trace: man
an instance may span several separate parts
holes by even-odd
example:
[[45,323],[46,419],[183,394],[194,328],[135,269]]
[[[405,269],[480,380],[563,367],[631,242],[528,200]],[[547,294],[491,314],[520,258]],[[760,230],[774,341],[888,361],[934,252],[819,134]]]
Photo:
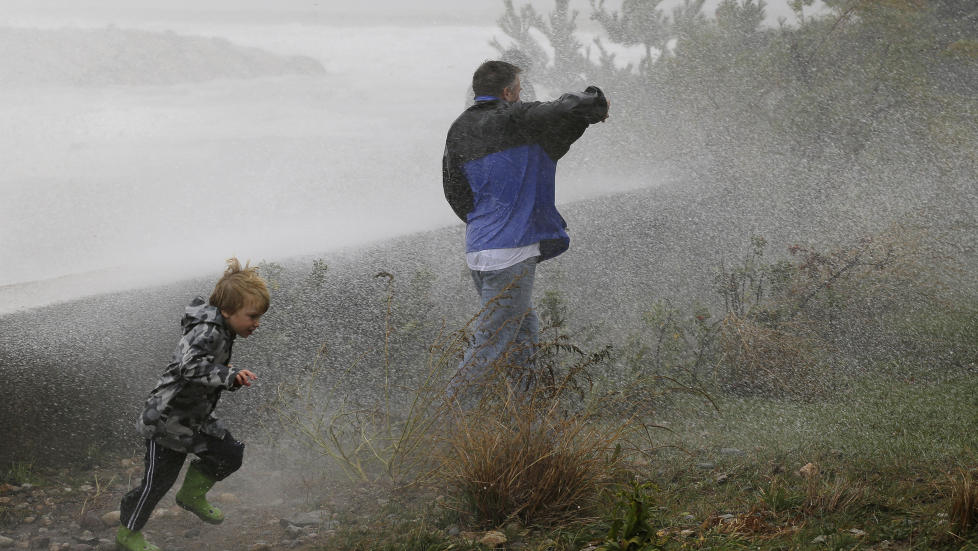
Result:
[[[529,56],[518,48],[514,47],[506,50],[502,53],[501,60],[519,67],[520,89],[520,101],[534,101],[538,98],[534,87],[529,77],[532,72],[532,61]],[[466,97],[465,107],[469,107],[475,104],[475,95],[472,85],[470,83]]]
[[601,90],[592,86],[581,93],[569,93],[552,102],[521,102],[520,68],[504,61],[486,61],[473,74],[474,105],[461,114],[449,130],[443,161],[443,182],[445,195],[454,212],[466,223],[466,259],[483,307],[472,340],[449,390],[450,395],[461,393],[470,385],[486,377],[493,366],[505,365],[511,378],[519,381],[537,343],[538,321],[530,303],[536,264],[563,253],[570,246],[565,222],[555,207],[555,171],[557,162],[590,125],[607,119],[609,104]]

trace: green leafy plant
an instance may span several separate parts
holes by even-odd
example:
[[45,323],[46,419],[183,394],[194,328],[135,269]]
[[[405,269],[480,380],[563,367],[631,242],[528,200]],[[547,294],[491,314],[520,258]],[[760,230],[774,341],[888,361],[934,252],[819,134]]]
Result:
[[655,529],[650,523],[651,514],[654,503],[653,494],[656,490],[654,486],[649,483],[639,484],[634,482],[630,487],[620,490],[617,494],[617,503],[615,509],[615,516],[611,521],[611,525],[604,542],[597,547],[597,551],[650,551],[662,549],[662,543],[656,534]]

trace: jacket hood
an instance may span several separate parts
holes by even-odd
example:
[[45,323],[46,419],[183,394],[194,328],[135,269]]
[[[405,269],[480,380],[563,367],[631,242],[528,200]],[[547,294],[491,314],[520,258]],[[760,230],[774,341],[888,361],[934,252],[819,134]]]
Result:
[[226,324],[223,316],[217,307],[211,305],[202,297],[198,296],[192,300],[190,304],[185,308],[185,312],[181,322],[184,334],[194,326],[201,323],[210,323],[224,327]]

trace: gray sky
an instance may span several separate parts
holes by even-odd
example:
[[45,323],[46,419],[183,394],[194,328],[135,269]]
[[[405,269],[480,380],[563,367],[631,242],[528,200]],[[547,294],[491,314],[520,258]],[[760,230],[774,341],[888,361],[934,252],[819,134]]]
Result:
[[[155,0],[4,0],[4,12],[7,17],[29,15],[76,17],[90,19],[117,19],[121,21],[136,19],[215,17],[245,20],[255,18],[327,24],[358,23],[374,21],[398,21],[432,24],[492,24],[503,10],[502,0],[418,0],[407,2],[400,0],[370,0],[358,2],[345,0],[169,0],[162,2]],[[780,17],[793,18],[787,0],[769,0],[767,4],[768,22],[775,23]],[[591,10],[589,0],[571,0],[572,7],[580,11],[579,23],[586,24]],[[540,11],[548,11],[555,3],[551,0],[531,0]],[[661,5],[667,13],[682,0],[665,0]],[[705,11],[711,14],[720,0],[708,0]],[[607,0],[606,6],[613,9],[621,4],[621,0]],[[516,0],[518,6],[524,1]]]

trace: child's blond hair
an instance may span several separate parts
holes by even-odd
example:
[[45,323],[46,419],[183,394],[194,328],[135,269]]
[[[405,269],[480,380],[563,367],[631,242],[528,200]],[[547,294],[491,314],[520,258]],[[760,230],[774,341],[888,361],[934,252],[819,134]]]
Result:
[[270,295],[265,281],[259,276],[257,267],[250,267],[250,261],[243,269],[237,257],[233,257],[227,260],[227,268],[221,279],[217,282],[209,300],[210,304],[225,312],[233,314],[247,303],[251,304],[263,313],[268,309],[270,302]]

